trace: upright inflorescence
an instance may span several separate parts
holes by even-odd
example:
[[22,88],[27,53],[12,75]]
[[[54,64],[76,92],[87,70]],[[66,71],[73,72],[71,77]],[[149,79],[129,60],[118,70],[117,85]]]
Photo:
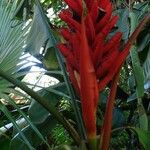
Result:
[[96,113],[98,102],[99,92],[103,90],[104,88],[112,79],[122,63],[121,59],[122,59],[124,55],[120,49],[122,33],[117,31],[112,37],[108,36],[109,34],[115,26],[119,16],[112,15],[112,3],[108,0],[63,0],[68,4],[69,8],[62,10],[60,14],[60,18],[67,23],[67,27],[61,29],[61,33],[64,38],[66,42],[58,45],[58,46],[66,60],[67,69],[69,73],[70,78],[74,87],[79,95],[81,99],[82,113],[88,139],[90,140],[96,137]]

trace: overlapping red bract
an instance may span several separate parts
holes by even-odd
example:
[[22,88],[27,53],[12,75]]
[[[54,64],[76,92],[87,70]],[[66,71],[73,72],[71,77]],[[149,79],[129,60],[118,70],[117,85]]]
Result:
[[110,1],[111,0],[64,0],[68,5],[70,9],[62,10],[60,14],[60,18],[67,23],[68,27],[64,29],[61,29],[61,33],[66,41],[66,44],[59,44],[58,46],[65,58],[70,78],[75,88],[80,95],[83,117],[88,137],[89,138],[96,136],[96,113],[98,101],[99,91],[102,91],[109,81],[111,81],[113,77],[119,69],[123,59],[126,54],[120,51],[120,41],[122,36],[122,32],[118,32],[111,37],[108,36],[112,29],[115,25],[118,19],[118,16],[112,16],[112,5]]

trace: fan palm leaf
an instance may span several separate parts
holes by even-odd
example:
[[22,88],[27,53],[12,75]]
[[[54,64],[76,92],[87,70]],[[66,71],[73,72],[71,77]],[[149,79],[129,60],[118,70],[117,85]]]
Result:
[[[16,10],[17,10],[17,0],[14,0],[12,3],[10,0],[6,1],[7,0],[3,0],[1,1],[0,2],[0,19],[1,17],[0,24],[0,70],[5,72],[14,77],[15,77],[19,76],[18,72],[24,64],[25,65],[24,61],[27,57],[20,57],[25,54],[25,50],[26,38],[30,25],[29,23],[25,22],[23,22],[14,18]],[[13,100],[10,101],[9,94],[13,92],[16,93],[14,88],[12,88],[13,86],[12,84],[1,77],[0,78],[0,99],[4,99],[8,101],[19,113],[19,114],[23,116],[27,122],[37,134],[40,138],[42,141],[46,142],[43,137],[42,135],[29,119],[22,111]],[[22,138],[30,149],[32,149],[30,143],[26,138],[14,119],[11,115],[9,111],[5,106],[1,104],[0,110],[4,112],[4,113],[7,117],[13,124],[13,125],[18,131]]]
[[[23,49],[24,44],[25,46],[26,34],[29,28],[29,26],[25,26],[23,22],[21,22],[18,20],[13,19],[14,14],[17,7],[17,1],[15,1],[12,3],[11,4],[9,0],[6,4],[6,1],[2,0],[0,3],[0,19],[1,17],[0,26],[0,69],[14,76],[18,73],[17,72],[22,65],[24,65],[25,64],[19,65],[19,63],[24,60],[20,59],[19,59],[22,54],[23,56],[24,47]],[[5,93],[5,90],[10,87],[11,87],[11,84],[4,80],[5,79],[0,78],[0,95],[3,93]]]

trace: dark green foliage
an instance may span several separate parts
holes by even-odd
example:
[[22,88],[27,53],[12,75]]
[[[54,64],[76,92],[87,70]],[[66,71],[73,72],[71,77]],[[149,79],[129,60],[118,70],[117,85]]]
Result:
[[[4,69],[4,71],[8,71],[12,76],[16,77],[15,74],[19,75],[18,71],[21,67],[16,64],[21,61],[20,57],[23,52],[28,52],[37,58],[43,63],[42,67],[46,69],[45,74],[55,77],[60,81],[57,85],[44,88],[37,92],[39,95],[47,100],[47,105],[54,105],[57,111],[60,112],[75,129],[79,133],[84,137],[84,128],[80,119],[82,119],[80,107],[80,101],[77,95],[72,88],[66,69],[64,60],[56,47],[56,39],[60,40],[58,32],[60,26],[66,26],[58,17],[58,13],[66,6],[64,2],[60,0],[45,0],[40,4],[38,0],[20,0],[17,4],[17,8],[11,17],[17,19],[15,24],[19,24],[31,17],[33,20],[27,41],[21,40],[20,43],[26,43],[27,45],[26,50],[22,49],[23,45],[19,45],[18,42],[11,41],[18,37],[23,32],[19,32],[19,25],[16,31],[14,27],[7,31],[7,27],[9,27],[7,20],[7,14],[0,22],[4,23],[0,31],[1,35],[6,37],[2,41],[6,39],[7,40],[5,45],[1,45],[3,50],[7,50],[7,43],[11,43],[14,51],[9,51],[8,56],[3,58],[4,62],[0,62],[0,68]],[[150,107],[150,99],[148,89],[144,89],[144,84],[149,86],[150,76],[150,24],[147,24],[138,37],[135,43],[134,48],[131,52],[122,68],[116,96],[115,106],[113,114],[112,136],[110,145],[110,149],[114,150],[129,149],[143,149],[148,150],[150,146],[150,132],[149,134],[150,124],[147,128],[147,121],[150,122]],[[8,101],[5,105],[1,103],[0,122],[0,127],[4,127],[6,124],[13,123],[11,127],[7,129],[4,133],[0,133],[0,149],[3,150],[11,149],[20,150],[27,150],[32,147],[36,148],[38,150],[51,148],[61,150],[66,148],[61,145],[75,145],[75,143],[67,131],[58,121],[55,117],[51,114],[41,105],[30,97],[24,94],[22,96],[29,102],[26,104],[22,104],[28,108],[22,110],[22,105],[12,103],[8,94],[16,91],[12,85],[2,78],[0,76],[0,97]],[[117,13],[120,17],[114,31],[118,30],[123,32],[122,47],[130,35],[143,18],[150,10],[150,1],[141,2],[137,4],[133,3],[129,6],[128,2],[122,1],[113,1],[115,8],[115,14]],[[97,113],[97,125],[99,131],[102,124],[106,106],[107,99],[110,89],[110,83],[100,95],[100,101]],[[54,12],[54,18],[46,18],[47,10],[51,8]],[[21,124],[15,124],[15,121],[21,118],[25,118],[25,121]],[[85,150],[86,144],[83,140],[80,149]],[[7,35],[12,36],[13,34],[13,38],[8,39]],[[78,149],[76,145],[71,149]],[[43,46],[43,51],[41,54],[40,50]]]
[[53,130],[52,132],[52,136],[54,143],[53,143],[55,146],[60,145],[67,145],[65,144],[71,145],[73,143],[72,139],[71,139],[66,131],[62,126],[62,125],[57,124]]

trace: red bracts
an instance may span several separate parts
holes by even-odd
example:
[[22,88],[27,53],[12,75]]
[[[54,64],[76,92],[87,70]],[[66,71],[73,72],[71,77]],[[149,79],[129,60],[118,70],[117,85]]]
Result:
[[86,130],[89,139],[90,139],[96,136],[96,112],[98,103],[99,91],[102,91],[109,81],[111,81],[114,76],[120,67],[123,61],[123,54],[120,50],[120,41],[123,34],[119,32],[115,33],[112,37],[108,36],[114,27],[119,17],[112,15],[112,5],[110,1],[111,0],[64,0],[68,5],[70,9],[63,10],[59,15],[61,19],[67,23],[68,27],[61,29],[61,33],[67,43],[59,44],[58,46],[65,58],[67,67],[72,83],[77,91],[80,95],[81,99],[82,112]]

